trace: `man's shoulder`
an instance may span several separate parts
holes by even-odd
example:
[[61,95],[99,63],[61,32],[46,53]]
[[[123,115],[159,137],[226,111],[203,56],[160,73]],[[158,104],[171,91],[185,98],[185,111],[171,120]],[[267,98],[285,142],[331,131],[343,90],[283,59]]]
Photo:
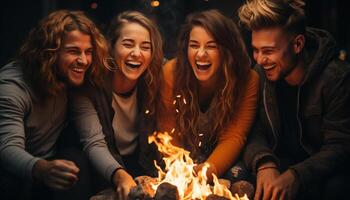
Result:
[[17,82],[23,82],[24,84],[24,79],[23,72],[21,64],[17,61],[13,61],[0,68],[0,84],[6,83]]
[[0,70],[0,97],[7,98],[18,99],[16,100],[26,101],[30,99],[31,97],[31,89],[29,85],[24,81],[22,69],[19,63],[15,61],[3,66]]
[[346,80],[344,79],[349,79],[350,73],[350,64],[336,58],[330,61],[325,68],[325,69],[323,72],[323,76],[325,80],[325,81],[333,83],[337,81]]

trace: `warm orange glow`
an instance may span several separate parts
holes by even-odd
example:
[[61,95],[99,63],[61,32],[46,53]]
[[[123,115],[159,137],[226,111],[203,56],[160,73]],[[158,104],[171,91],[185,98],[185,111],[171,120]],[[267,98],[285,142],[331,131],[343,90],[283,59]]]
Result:
[[209,166],[207,163],[198,174],[193,170],[196,165],[190,157],[190,152],[183,149],[175,146],[171,144],[172,137],[166,132],[164,133],[155,133],[147,139],[149,143],[154,142],[157,146],[159,151],[163,154],[163,158],[165,163],[165,168],[164,172],[155,162],[155,164],[158,170],[158,183],[151,186],[155,192],[157,188],[162,182],[167,182],[177,187],[179,194],[180,200],[187,200],[196,199],[205,200],[208,195],[213,194],[225,197],[232,200],[248,200],[247,196],[241,197],[241,198],[237,195],[233,196],[230,191],[226,186],[219,184],[217,177],[213,174],[214,187],[210,186],[207,182],[207,178],[206,173]]
[[158,7],[160,4],[160,2],[156,0],[152,0],[151,2],[151,6],[154,7]]

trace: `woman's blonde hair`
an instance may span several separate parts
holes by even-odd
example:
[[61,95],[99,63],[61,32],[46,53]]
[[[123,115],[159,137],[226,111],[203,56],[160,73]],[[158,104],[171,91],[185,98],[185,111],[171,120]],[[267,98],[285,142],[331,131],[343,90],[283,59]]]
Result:
[[17,58],[22,62],[25,79],[30,83],[39,95],[55,95],[65,87],[65,83],[58,77],[58,57],[60,49],[63,45],[63,41],[67,33],[76,30],[88,35],[91,37],[91,41],[93,48],[93,56],[91,65],[88,70],[86,76],[89,81],[93,84],[98,85],[102,84],[102,75],[107,65],[108,67],[108,49],[107,44],[103,36],[93,22],[85,16],[84,12],[76,11],[60,10],[50,14],[39,23],[30,33],[27,39],[18,52]]

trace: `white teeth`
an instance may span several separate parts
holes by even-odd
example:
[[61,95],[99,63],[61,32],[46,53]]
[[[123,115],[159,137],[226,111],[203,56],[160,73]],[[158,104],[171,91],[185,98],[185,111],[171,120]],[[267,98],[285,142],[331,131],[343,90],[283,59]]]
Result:
[[126,61],[125,64],[127,66],[130,68],[135,69],[139,68],[142,64],[141,62],[135,61]]
[[204,62],[196,61],[196,64],[199,65],[210,65],[212,63],[206,62]]
[[141,62],[131,61],[127,61],[126,63],[128,64],[135,65],[141,65]]
[[72,68],[72,71],[79,72],[80,73],[84,71],[84,69],[80,68]]
[[273,65],[266,66],[266,65],[262,67],[266,70],[269,70],[274,68],[276,65],[274,63]]

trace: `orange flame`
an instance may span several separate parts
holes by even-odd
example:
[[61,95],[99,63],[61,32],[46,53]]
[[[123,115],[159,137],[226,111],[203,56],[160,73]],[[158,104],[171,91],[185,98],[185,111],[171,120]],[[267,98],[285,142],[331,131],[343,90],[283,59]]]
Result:
[[219,184],[217,177],[213,173],[213,179],[214,185],[212,188],[207,182],[207,178],[206,173],[208,169],[209,165],[206,163],[204,167],[197,173],[193,170],[196,165],[190,157],[190,152],[183,149],[175,146],[171,144],[172,137],[166,132],[164,133],[160,133],[154,132],[153,135],[149,136],[148,141],[150,143],[154,142],[157,146],[158,150],[163,154],[163,158],[165,163],[165,172],[158,166],[155,161],[155,165],[158,170],[158,183],[153,185],[152,183],[152,188],[155,192],[159,185],[164,182],[167,182],[177,187],[180,199],[185,200],[197,199],[204,200],[211,194],[222,196],[231,200],[248,200],[247,196],[240,197],[236,194],[234,197],[226,186]]

